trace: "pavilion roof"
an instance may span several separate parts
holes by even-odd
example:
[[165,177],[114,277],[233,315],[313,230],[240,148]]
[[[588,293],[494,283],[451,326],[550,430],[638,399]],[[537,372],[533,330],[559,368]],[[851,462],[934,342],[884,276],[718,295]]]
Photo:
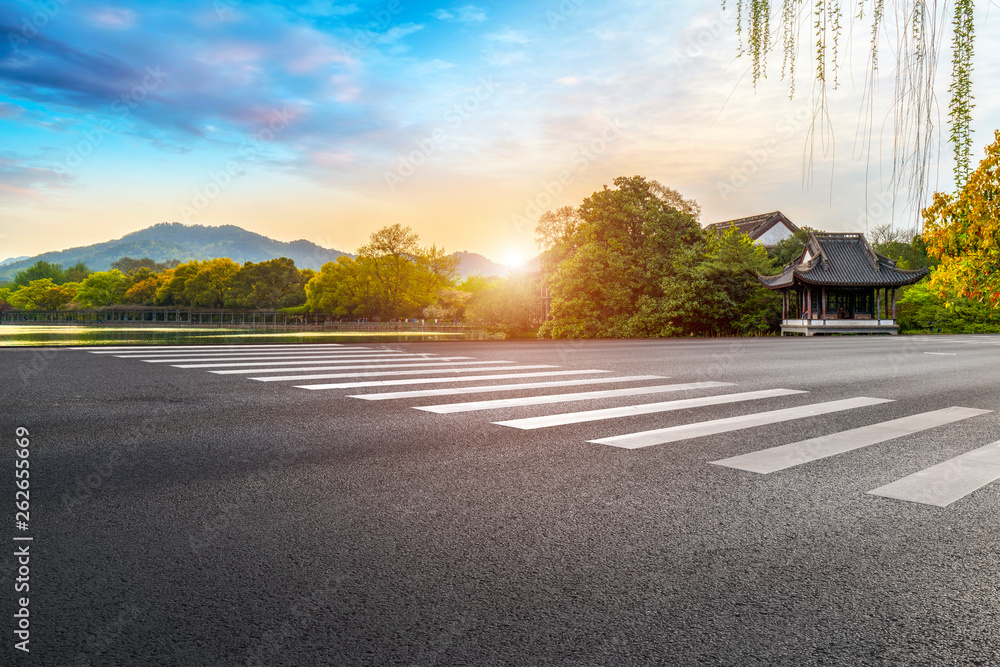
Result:
[[[897,287],[917,282],[928,273],[928,269],[908,270],[897,268],[895,261],[873,250],[861,233],[825,233],[813,232],[810,236],[802,256],[784,267],[780,274],[773,276],[759,276],[760,281],[769,288],[778,289],[792,286],[796,281],[814,285],[872,287]],[[809,256],[808,261],[802,261],[805,256]]]
[[746,234],[752,239],[757,239],[778,222],[784,222],[792,232],[797,231],[798,227],[779,211],[768,212],[752,216],[708,224],[705,228],[714,230],[720,234],[724,233],[730,226],[734,226],[742,233]]

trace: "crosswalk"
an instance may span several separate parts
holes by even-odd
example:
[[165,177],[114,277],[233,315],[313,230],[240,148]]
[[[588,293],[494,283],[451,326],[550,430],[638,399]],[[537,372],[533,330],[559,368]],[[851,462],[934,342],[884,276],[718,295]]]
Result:
[[[611,427],[624,432],[585,441],[595,445],[634,450],[892,403],[892,399],[862,396],[829,400],[813,400],[807,391],[792,388],[746,389],[725,381],[672,382],[664,375],[616,375],[602,368],[568,369],[556,365],[407,352],[392,348],[357,345],[262,344],[248,345],[78,347],[73,349],[111,358],[216,375],[309,391],[366,390],[360,393],[338,394],[340,400],[404,402],[440,396],[446,402],[407,406],[433,415],[484,414],[487,421],[491,411],[555,406],[549,414],[488,421],[497,427],[528,431],[599,422],[604,433]],[[937,433],[950,425],[987,414],[991,411],[956,406],[888,420],[704,463],[749,474],[770,475],[849,452],[929,431]],[[1000,441],[982,446],[866,492],[868,496],[945,507],[1000,479]],[[669,422],[669,414],[685,410],[683,420],[703,407],[731,405],[743,414],[727,417],[666,425],[651,430],[629,431],[629,417],[660,415]],[[669,393],[678,398],[644,403],[565,411],[566,404],[585,407],[590,403],[652,398]],[[766,409],[771,400],[785,398],[797,403],[789,407]],[[484,400],[465,399],[486,394]],[[540,395],[536,390],[554,390]]]

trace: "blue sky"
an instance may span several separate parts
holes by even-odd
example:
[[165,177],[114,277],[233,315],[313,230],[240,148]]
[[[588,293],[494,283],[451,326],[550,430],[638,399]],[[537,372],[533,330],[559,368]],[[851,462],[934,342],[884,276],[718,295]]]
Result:
[[[780,54],[755,94],[736,55],[733,17],[712,0],[681,3],[645,2],[356,2],[262,3],[245,1],[117,3],[48,0],[0,3],[0,253],[6,258],[102,241],[163,221],[237,225],[282,240],[306,239],[351,252],[374,230],[398,222],[414,227],[424,243],[479,252],[499,261],[534,255],[532,221],[547,208],[576,203],[617,176],[640,174],[660,181],[699,201],[708,222],[779,209],[798,223],[839,232],[889,220],[911,225],[913,212],[885,213],[892,196],[882,193],[891,138],[869,165],[852,157],[860,105],[863,56],[846,62],[841,85],[830,106],[836,140],[836,162],[816,153],[812,186],[804,187],[803,155],[811,114],[807,81],[791,102],[777,76]],[[997,100],[991,90],[1000,57],[985,35],[991,21],[983,11],[978,27],[976,157],[999,126]],[[944,156],[937,187],[950,190],[950,164]],[[945,105],[948,68],[944,62],[938,77]]]

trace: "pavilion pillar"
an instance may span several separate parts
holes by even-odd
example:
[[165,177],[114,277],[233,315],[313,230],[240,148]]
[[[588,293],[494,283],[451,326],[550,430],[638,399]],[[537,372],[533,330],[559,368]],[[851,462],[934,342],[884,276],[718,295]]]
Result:
[[825,320],[826,316],[826,300],[825,285],[821,289],[821,319]]
[[880,302],[880,291],[877,287],[874,291],[874,319],[877,320],[881,319]]
[[892,288],[892,303],[891,318],[895,321],[896,315],[896,288]]

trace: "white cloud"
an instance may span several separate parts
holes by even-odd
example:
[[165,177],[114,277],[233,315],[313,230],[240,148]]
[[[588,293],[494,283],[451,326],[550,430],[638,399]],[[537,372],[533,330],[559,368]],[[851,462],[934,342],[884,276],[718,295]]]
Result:
[[393,44],[408,35],[422,30],[425,26],[421,24],[409,23],[393,27],[381,35],[377,40],[380,44]]
[[453,14],[443,9],[436,9],[432,14],[432,16],[440,20],[449,20],[455,18]]
[[506,28],[499,32],[487,35],[487,39],[501,43],[525,45],[531,42],[527,34],[522,31]]
[[409,70],[414,76],[423,76],[435,74],[455,67],[454,63],[449,62],[439,59],[431,60],[417,63],[411,66]]
[[517,64],[526,60],[526,53],[523,51],[495,51],[486,56],[487,61],[494,65],[503,67]]
[[486,19],[486,15],[484,9],[474,5],[468,5],[458,8],[458,20],[465,23],[475,23],[484,22]]
[[326,0],[319,0],[296,8],[296,11],[307,16],[329,17],[336,16],[346,16],[358,12],[359,8],[355,4],[344,5]]
[[104,7],[94,11],[90,16],[91,22],[96,25],[107,28],[118,29],[123,29],[131,27],[135,21],[135,14],[132,10],[110,7]]

